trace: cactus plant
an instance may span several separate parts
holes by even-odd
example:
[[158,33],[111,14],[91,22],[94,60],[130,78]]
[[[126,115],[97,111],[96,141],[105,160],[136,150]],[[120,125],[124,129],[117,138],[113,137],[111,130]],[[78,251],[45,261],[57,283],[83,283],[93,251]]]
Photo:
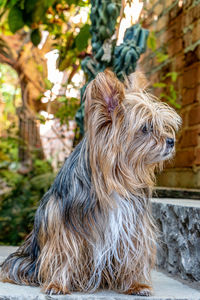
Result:
[[112,69],[120,80],[123,81],[124,77],[135,71],[136,65],[141,53],[145,52],[148,34],[148,30],[141,28],[140,24],[134,25],[127,29],[124,36],[123,41],[118,47],[116,44],[116,39],[114,35],[116,27],[117,19],[120,13],[121,5],[121,1],[117,0],[91,0],[92,7],[90,16],[91,24],[90,32],[92,37],[91,41],[92,47],[92,57],[88,56],[82,61],[81,66],[86,75],[87,75],[88,81],[81,90],[81,104],[76,116],[76,120],[82,136],[84,133],[84,92],[87,85],[101,71],[108,67]]

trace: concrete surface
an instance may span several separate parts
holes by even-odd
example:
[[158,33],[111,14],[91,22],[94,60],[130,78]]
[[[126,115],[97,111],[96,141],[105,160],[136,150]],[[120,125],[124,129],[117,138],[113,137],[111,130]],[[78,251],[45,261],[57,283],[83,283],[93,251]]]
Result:
[[[154,270],[152,274],[154,291],[154,296],[148,297],[130,296],[118,294],[114,292],[106,291],[100,291],[94,294],[73,293],[72,295],[58,296],[49,296],[45,295],[40,292],[40,288],[27,286],[22,286],[6,283],[0,283],[0,300],[43,300],[58,299],[62,300],[66,299],[73,300],[85,300],[83,299],[92,300],[121,300],[142,299],[146,298],[150,300],[152,299],[157,300],[163,299],[167,300],[176,299],[181,300],[185,299],[189,299],[200,300],[200,291],[190,287],[174,279],[169,277],[162,273]],[[14,251],[17,248],[15,247],[0,246],[0,260],[2,261],[6,256]]]

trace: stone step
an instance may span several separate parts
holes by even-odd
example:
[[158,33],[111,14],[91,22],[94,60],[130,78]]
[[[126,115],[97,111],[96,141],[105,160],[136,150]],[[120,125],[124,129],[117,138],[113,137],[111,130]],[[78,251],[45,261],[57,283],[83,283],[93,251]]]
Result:
[[[160,300],[162,299],[169,300],[175,299],[180,300],[190,299],[191,300],[200,300],[200,291],[164,274],[162,272],[154,271],[152,272],[154,295],[150,297],[133,296],[129,296],[120,294],[110,291],[100,291],[93,294],[75,293],[70,294],[72,295],[60,296],[48,296],[41,293],[40,288],[27,286],[22,286],[6,283],[0,283],[0,300],[43,300],[58,299],[62,300],[66,299],[73,300],[123,300],[139,299]],[[0,255],[1,261],[9,254],[13,252],[17,248],[13,247],[0,246]]]
[[153,191],[153,197],[158,198],[172,198],[189,199],[193,199],[200,200],[200,189],[190,189],[167,187],[155,187]]
[[160,238],[161,242],[157,255],[159,268],[162,268],[170,273],[188,281],[198,282],[200,287],[200,201],[196,200],[180,199],[160,199],[152,199],[152,212],[160,231]]

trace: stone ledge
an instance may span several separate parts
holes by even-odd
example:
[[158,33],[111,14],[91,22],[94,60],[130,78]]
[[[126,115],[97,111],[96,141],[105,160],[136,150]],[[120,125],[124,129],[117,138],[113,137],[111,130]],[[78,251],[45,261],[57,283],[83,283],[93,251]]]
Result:
[[200,291],[191,288],[186,285],[163,274],[164,273],[154,271],[152,275],[153,279],[154,292],[154,296],[148,297],[130,296],[118,294],[114,292],[108,291],[100,291],[94,294],[74,293],[70,295],[60,296],[49,296],[45,295],[40,292],[40,288],[34,287],[24,286],[20,286],[7,283],[0,283],[0,299],[9,300],[43,300],[58,299],[62,300],[66,299],[73,300],[110,300],[127,300],[140,299],[159,300],[163,299],[168,300],[176,299],[181,300],[189,299],[198,300],[200,299]]
[[156,187],[153,192],[153,197],[156,198],[170,198],[189,199],[193,199],[200,200],[200,190],[198,189],[187,189],[183,188],[161,187]]
[[157,262],[159,267],[167,271],[173,275],[176,275],[183,279],[190,281],[196,281],[200,283],[200,201],[184,199],[152,199],[152,211],[159,228],[161,234],[160,238],[161,242],[158,249]]
[[[114,292],[108,291],[100,291],[94,294],[73,293],[72,295],[58,296],[48,296],[41,293],[40,288],[27,286],[23,286],[15,285],[7,283],[0,283],[0,300],[49,300],[57,299],[63,300],[65,299],[74,300],[132,300],[137,299],[142,300],[146,299],[151,300],[173,300],[175,299],[180,300],[184,300],[188,299],[193,300],[200,300],[200,291],[190,287],[185,284],[178,281],[160,272],[154,271],[152,273],[154,295],[150,297],[132,296],[122,295]],[[1,262],[4,257],[5,259],[5,254],[10,254],[17,248],[13,247],[0,246],[0,250]]]

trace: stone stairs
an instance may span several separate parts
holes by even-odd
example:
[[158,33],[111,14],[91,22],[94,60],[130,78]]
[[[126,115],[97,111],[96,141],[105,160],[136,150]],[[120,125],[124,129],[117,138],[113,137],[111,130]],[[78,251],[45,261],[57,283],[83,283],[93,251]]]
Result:
[[[178,199],[159,199],[152,199],[152,210],[154,217],[157,221],[160,232],[160,238],[161,242],[158,251],[158,265],[159,269],[152,272],[154,293],[152,297],[130,296],[124,295],[109,291],[100,291],[94,294],[72,293],[71,295],[59,296],[48,296],[41,293],[40,289],[36,287],[20,286],[7,283],[0,283],[0,299],[11,300],[32,300],[57,299],[82,300],[86,299],[91,300],[117,300],[146,299],[162,300],[160,299],[170,300],[174,299],[181,300],[189,299],[200,300],[200,201],[196,200]],[[16,247],[0,246],[0,261],[2,261],[6,256],[14,251]]]

